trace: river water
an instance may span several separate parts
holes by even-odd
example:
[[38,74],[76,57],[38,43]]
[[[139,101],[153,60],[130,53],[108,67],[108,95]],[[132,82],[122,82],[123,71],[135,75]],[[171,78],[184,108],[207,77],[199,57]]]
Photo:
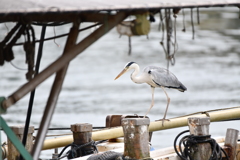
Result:
[[[70,127],[71,124],[80,123],[90,123],[94,126],[105,126],[105,119],[107,115],[116,114],[131,115],[135,114],[144,115],[151,103],[151,91],[149,86],[145,84],[136,84],[131,81],[130,77],[130,73],[127,73],[114,82],[114,79],[128,61],[133,61],[138,63],[142,68],[148,65],[154,65],[166,68],[167,64],[163,50],[160,44],[162,33],[158,31],[159,18],[156,16],[156,22],[151,24],[151,31],[148,39],[144,36],[132,37],[132,55],[128,57],[128,39],[125,35],[120,38],[115,28],[112,30],[71,62],[67,74],[51,123],[50,127]],[[216,8],[212,9],[200,9],[200,24],[197,24],[197,20],[195,9],[194,15],[195,40],[192,40],[192,27],[190,21],[190,17],[189,10],[185,10],[185,18],[186,32],[182,32],[183,26],[183,15],[180,13],[177,19],[177,33],[178,51],[176,55],[176,64],[169,68],[187,88],[187,91],[183,93],[176,90],[166,89],[171,99],[167,118],[171,118],[196,112],[231,107],[239,106],[240,102],[240,31],[239,8]],[[9,63],[6,64],[0,68],[0,95],[7,97],[26,82],[25,76],[26,70],[18,70]],[[39,86],[36,91],[31,123],[35,128],[39,127],[41,118],[54,77],[52,76]],[[24,98],[8,109],[7,113],[3,117],[9,125],[15,125],[24,124],[28,105],[29,95],[26,95]],[[54,41],[47,41],[44,45],[44,51],[40,70],[42,70],[62,54],[66,38],[61,38]],[[187,129],[187,127],[181,127],[181,128],[159,131],[153,134],[152,144],[155,149],[172,146],[174,139],[179,132]],[[161,89],[155,89],[155,104],[148,116],[152,122],[163,117],[166,105],[166,97],[164,93]],[[218,122],[210,124],[210,134],[214,137],[225,136],[227,128],[232,128],[239,129],[240,121],[233,121],[231,122]],[[25,56],[21,47],[14,47],[15,57],[12,63],[22,69],[26,69]],[[54,36],[54,32],[60,34],[68,32],[70,25],[66,25],[59,27],[48,27],[46,37]],[[12,24],[1,25],[1,37],[3,37]],[[41,158],[51,158],[52,150],[42,152]],[[93,31],[93,29],[80,33],[80,39]],[[35,27],[36,31],[36,37],[40,36],[40,27]],[[6,141],[6,137],[2,133],[2,141]],[[82,24],[83,27],[90,24]],[[52,132],[57,134],[60,132]]]

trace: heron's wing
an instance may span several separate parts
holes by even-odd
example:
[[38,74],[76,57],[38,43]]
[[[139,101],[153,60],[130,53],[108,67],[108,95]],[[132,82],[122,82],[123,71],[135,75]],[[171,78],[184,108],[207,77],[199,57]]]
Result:
[[182,83],[180,82],[179,81],[175,75],[166,69],[159,67],[151,66],[149,66],[144,69],[144,72],[150,74],[153,82],[156,83],[156,84],[164,87],[174,88],[178,89],[177,88],[181,87]]

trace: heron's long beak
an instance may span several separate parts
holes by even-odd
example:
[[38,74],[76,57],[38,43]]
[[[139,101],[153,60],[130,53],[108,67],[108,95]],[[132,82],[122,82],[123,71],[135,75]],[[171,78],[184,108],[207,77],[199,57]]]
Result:
[[118,78],[126,72],[127,72],[127,69],[125,67],[118,75],[114,80],[118,79]]

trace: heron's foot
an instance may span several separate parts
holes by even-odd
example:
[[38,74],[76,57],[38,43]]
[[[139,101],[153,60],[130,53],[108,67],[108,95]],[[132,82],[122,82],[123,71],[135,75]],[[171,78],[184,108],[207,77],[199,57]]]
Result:
[[162,126],[164,126],[164,121],[171,121],[168,119],[162,118],[164,119],[154,120],[157,121],[162,121]]
[[135,116],[139,118],[141,117],[137,114],[134,114],[134,116]]
[[139,114],[134,114],[134,116],[136,116],[138,118],[145,118],[145,117],[137,115]]

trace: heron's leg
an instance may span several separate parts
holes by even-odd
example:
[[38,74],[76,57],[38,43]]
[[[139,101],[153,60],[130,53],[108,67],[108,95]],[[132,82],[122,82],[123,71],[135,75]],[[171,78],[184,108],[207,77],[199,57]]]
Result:
[[163,86],[161,86],[162,90],[163,90],[167,97],[167,105],[163,118],[162,125],[163,125],[164,120],[166,120],[167,113],[169,104],[170,103],[170,99],[168,95]]
[[152,95],[152,100],[150,108],[149,108],[144,117],[145,118],[148,113],[149,113],[151,109],[154,105],[154,93],[155,87],[151,87]]
[[166,119],[166,115],[168,110],[169,102],[170,104],[170,99],[166,91],[165,91],[164,87],[161,86],[161,87],[166,95],[167,97],[167,104],[166,108],[163,119],[159,119],[162,121],[162,126],[164,126],[164,121],[167,120],[169,121],[170,120]]
[[164,88],[164,87],[161,86],[161,87],[166,95],[167,97],[167,104],[166,108],[163,119],[167,118],[166,117],[166,116],[168,109],[170,101],[170,99],[167,93]]

